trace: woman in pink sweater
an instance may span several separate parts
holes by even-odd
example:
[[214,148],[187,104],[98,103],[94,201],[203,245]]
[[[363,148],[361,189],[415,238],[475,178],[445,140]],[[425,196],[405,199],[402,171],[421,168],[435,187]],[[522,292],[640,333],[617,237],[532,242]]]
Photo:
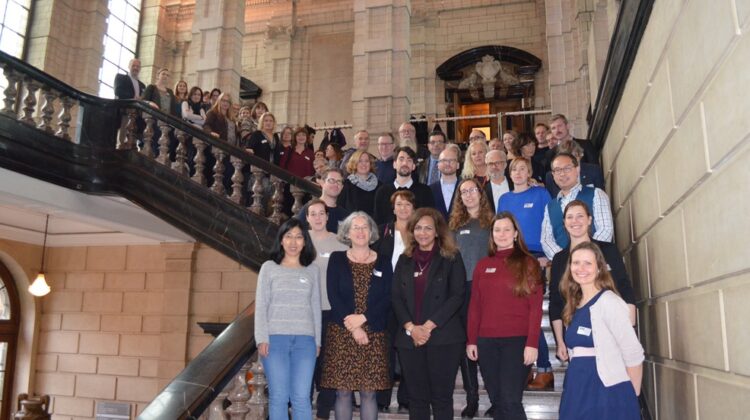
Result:
[[543,292],[539,264],[528,251],[515,218],[508,212],[501,212],[492,220],[489,256],[480,260],[475,267],[467,323],[467,356],[472,360],[478,360],[483,378],[492,403],[496,408],[493,419],[526,419],[522,398],[530,365],[536,360],[541,321]]

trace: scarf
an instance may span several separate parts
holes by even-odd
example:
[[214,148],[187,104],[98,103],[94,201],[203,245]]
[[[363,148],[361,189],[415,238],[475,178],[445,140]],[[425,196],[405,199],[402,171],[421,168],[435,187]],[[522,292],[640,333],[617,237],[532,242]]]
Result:
[[369,173],[366,179],[362,180],[358,175],[354,174],[349,175],[347,179],[354,185],[365,191],[373,191],[377,188],[378,180],[375,174]]

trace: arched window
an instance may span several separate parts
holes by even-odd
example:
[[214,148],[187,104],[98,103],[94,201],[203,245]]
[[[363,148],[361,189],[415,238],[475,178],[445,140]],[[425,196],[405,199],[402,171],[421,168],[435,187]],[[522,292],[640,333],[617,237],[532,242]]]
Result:
[[0,398],[0,418],[4,419],[9,418],[11,409],[14,405],[12,391],[17,343],[20,320],[20,307],[19,298],[14,280],[6,266],[0,261]]

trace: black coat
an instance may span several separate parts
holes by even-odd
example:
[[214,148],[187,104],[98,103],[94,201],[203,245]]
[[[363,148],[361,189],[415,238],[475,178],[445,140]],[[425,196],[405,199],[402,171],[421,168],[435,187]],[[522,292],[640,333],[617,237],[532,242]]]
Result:
[[[392,182],[391,184],[384,184],[378,188],[375,197],[373,218],[378,225],[393,221],[395,217],[390,199],[392,194],[397,190]],[[431,189],[426,185],[414,181],[409,189],[415,195],[416,203],[415,210],[424,207],[434,207],[434,199]]]
[[[442,345],[460,343],[464,343],[466,339],[465,328],[462,321],[461,310],[464,301],[466,290],[466,276],[464,264],[459,252],[451,259],[444,258],[436,250],[428,271],[427,282],[422,300],[421,314],[424,321],[430,320],[437,325],[426,345]],[[414,293],[414,280],[415,264],[413,259],[402,254],[398,261],[393,275],[392,296],[392,303],[398,326],[394,345],[399,348],[414,349],[414,345],[411,337],[407,336],[402,326],[408,322],[423,324],[414,319],[415,304]]]
[[[116,74],[114,82],[114,91],[116,99],[132,99],[136,97],[134,90],[132,82],[130,76],[127,74]],[[138,80],[139,89],[138,96],[142,96],[143,92],[145,89],[145,84]]]

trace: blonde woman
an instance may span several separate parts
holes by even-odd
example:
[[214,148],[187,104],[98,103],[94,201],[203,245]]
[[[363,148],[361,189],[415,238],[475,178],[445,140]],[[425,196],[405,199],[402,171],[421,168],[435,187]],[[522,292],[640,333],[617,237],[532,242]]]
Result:
[[464,164],[462,175],[462,179],[476,178],[482,188],[483,188],[488,179],[487,172],[487,166],[485,162],[485,156],[488,151],[488,145],[483,141],[474,141],[469,146],[465,155]]
[[374,212],[376,191],[381,185],[375,174],[375,157],[363,150],[357,150],[352,154],[347,163],[346,171],[350,174],[344,181],[343,188],[337,200],[338,205],[352,212],[358,211],[362,211],[371,216]]

